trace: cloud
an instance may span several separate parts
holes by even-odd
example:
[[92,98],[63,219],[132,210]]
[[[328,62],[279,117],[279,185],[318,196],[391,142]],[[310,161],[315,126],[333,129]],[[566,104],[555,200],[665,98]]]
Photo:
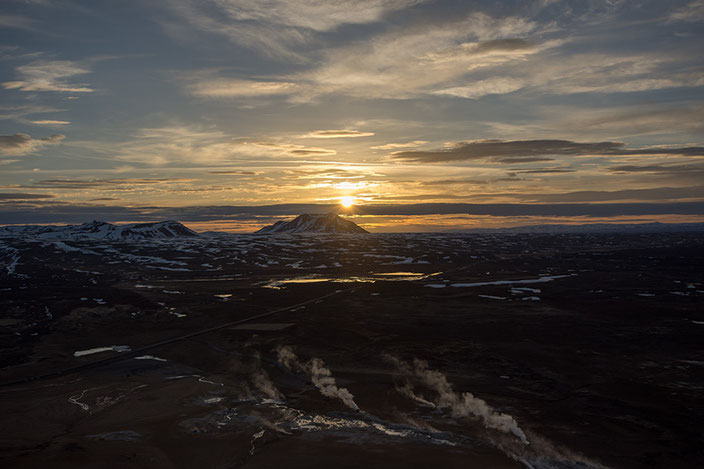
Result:
[[[374,201],[406,201],[410,200],[415,201],[422,200],[420,201],[437,200],[466,200],[470,198],[466,195],[450,194],[419,194],[417,195],[398,195],[376,196],[373,197]],[[470,196],[474,199],[474,195]]]
[[[260,82],[219,77],[211,71],[191,73],[187,87],[190,93],[203,97],[248,97],[272,95],[288,95],[293,102],[309,101],[323,95],[340,94],[367,99],[381,98],[402,99],[436,94],[475,98],[490,94],[507,93],[521,88],[525,85],[524,81],[509,77],[488,79],[465,79],[472,72],[481,72],[511,62],[522,63],[532,56],[561,45],[566,41],[554,39],[535,41],[525,37],[546,32],[539,24],[521,17],[495,18],[483,13],[474,12],[450,18],[435,17],[428,21],[405,26],[395,26],[364,41],[355,41],[348,45],[332,47],[303,56],[293,52],[289,45],[307,41],[308,34],[297,29],[298,39],[281,46],[282,29],[265,36],[266,24],[256,24],[260,29],[256,34],[249,30],[250,25],[230,25],[232,34],[247,37],[273,54],[288,55],[298,61],[317,64],[306,70],[280,77],[281,80]],[[201,26],[214,30],[211,17]],[[328,9],[326,2],[317,2],[317,8]],[[264,37],[251,38],[258,33]],[[345,17],[352,18],[348,12]]]
[[23,200],[42,199],[46,199],[53,198],[56,196],[49,194],[45,194],[23,193],[0,193],[0,200]]
[[[454,199],[474,200],[510,200],[514,203],[563,203],[637,201],[662,202],[679,200],[686,201],[704,201],[704,185],[681,187],[659,187],[615,190],[593,190],[565,192],[538,193],[524,192],[488,192],[480,193],[474,192],[468,195],[457,195],[456,191],[451,194],[425,194],[409,196],[393,196],[375,197],[374,201],[429,200]],[[445,184],[453,184],[450,180]],[[458,184],[462,181],[454,181]]]
[[516,164],[521,163],[528,163],[541,162],[554,161],[554,158],[536,157],[516,157],[514,158],[505,158],[494,160],[495,164],[496,163]]
[[468,86],[464,86],[454,87],[433,91],[432,94],[441,95],[445,95],[471,99],[475,99],[484,96],[495,94],[506,94],[520,89],[524,86],[524,82],[516,79],[500,77],[483,80],[475,82]]
[[518,17],[494,18],[483,13],[473,13],[461,17],[394,28],[367,41],[333,49],[326,52],[321,65],[299,75],[301,81],[309,84],[307,94],[297,97],[303,100],[324,94],[336,93],[367,99],[381,98],[402,99],[438,93],[451,93],[477,97],[484,93],[492,93],[520,86],[507,78],[502,82],[494,84],[485,81],[472,92],[467,81],[475,83],[479,80],[463,80],[470,72],[486,70],[513,61],[522,63],[530,56],[561,45],[563,41],[552,40],[539,42],[528,41],[524,36],[538,34],[542,31],[537,23]]
[[566,173],[577,172],[573,169],[559,168],[543,168],[545,169],[521,170],[516,171],[517,173],[528,174],[553,174]]
[[677,9],[671,13],[668,19],[669,22],[704,22],[704,0],[694,0],[684,6]]
[[[204,97],[256,97],[286,95],[291,102],[309,102],[327,95],[344,95],[364,99],[408,99],[429,96],[476,99],[491,95],[503,95],[516,92],[561,95],[592,93],[631,93],[675,88],[704,86],[701,70],[682,51],[608,52],[594,51],[587,45],[592,38],[587,35],[585,47],[576,52],[567,48],[576,40],[558,29],[555,22],[549,21],[527,8],[524,15],[497,17],[481,12],[461,13],[452,17],[433,16],[423,23],[390,26],[363,41],[353,41],[318,49],[303,46],[300,55],[292,45],[305,43],[310,37],[309,30],[295,29],[297,39],[282,45],[281,30],[265,35],[266,24],[256,23],[257,31],[250,31],[251,23],[233,27],[233,34],[258,37],[253,41],[273,52],[277,47],[300,62],[313,65],[299,72],[282,75],[275,80],[256,81],[219,77],[211,72],[200,72],[210,76],[193,81],[188,87],[190,93]],[[575,27],[585,27],[589,21],[606,16],[612,22],[615,9],[586,8],[590,13],[571,21]]]
[[514,193],[508,194],[493,194],[493,196],[508,196],[519,200],[537,202],[607,202],[621,200],[661,201],[683,199],[704,199],[704,186],[700,185],[699,186],[679,187],[662,187],[638,189],[627,189],[612,191],[578,191],[563,193],[558,193],[518,194]]
[[41,125],[67,125],[72,123],[70,121],[56,120],[34,120],[36,121],[31,121],[32,124]]
[[208,33],[221,35],[238,44],[258,50],[270,56],[299,60],[305,60],[303,56],[293,50],[298,46],[308,44],[323,34],[334,30],[345,24],[364,24],[380,21],[389,13],[402,10],[425,0],[350,0],[344,3],[313,0],[301,0],[294,2],[287,0],[208,0],[204,1],[182,0],[171,0],[171,11],[198,29]]
[[184,178],[122,178],[118,179],[88,179],[84,180],[78,179],[52,179],[39,181],[33,187],[64,189],[76,189],[81,190],[93,188],[109,188],[113,190],[130,190],[133,186],[154,185],[190,182],[195,181],[194,179]]
[[371,147],[371,149],[389,150],[393,150],[401,148],[412,148],[420,146],[429,143],[428,141],[418,140],[402,143],[392,143],[376,146]]
[[634,173],[648,173],[658,175],[674,175],[692,178],[700,177],[704,178],[704,164],[673,164],[669,165],[663,164],[629,165],[617,165],[606,168],[609,172],[625,174]]
[[197,97],[218,99],[223,98],[245,98],[291,94],[295,92],[298,86],[294,83],[288,82],[242,80],[244,79],[210,78],[201,79],[197,78],[193,79],[194,81],[187,85],[188,92]]
[[327,179],[325,180],[342,179],[348,180],[351,179],[360,179],[372,176],[381,176],[381,174],[371,171],[365,171],[337,168],[324,168],[320,169],[307,169],[285,170],[286,175],[283,179]]
[[261,142],[251,142],[250,144],[270,151],[272,155],[284,155],[286,154],[294,156],[332,156],[338,153],[334,150],[315,147],[308,147],[301,145],[276,142],[263,141]]
[[120,160],[143,163],[158,166],[175,164],[225,165],[240,161],[267,160],[278,158],[327,157],[335,155],[336,150],[288,143],[279,138],[269,140],[241,138],[235,138],[217,129],[177,125],[140,129],[133,139],[117,146],[112,145],[105,149],[110,152],[118,151]]
[[4,15],[0,15],[0,28],[13,28],[25,30],[30,31],[36,31],[35,27],[35,21],[29,17],[18,15],[11,15],[8,14]]
[[376,134],[372,132],[367,132],[352,130],[318,130],[300,136],[300,138],[316,138],[320,139],[329,138],[349,138],[362,137],[373,136]]
[[344,24],[361,24],[379,21],[389,12],[401,10],[422,2],[422,0],[349,0],[343,4],[335,2],[322,2],[318,0],[300,0],[293,2],[289,0],[221,0],[216,2],[230,19],[237,21],[253,21],[261,23],[273,23],[278,25],[309,29],[322,32],[333,30]]
[[[9,202],[0,206],[0,219],[9,224],[30,223],[54,223],[58,222],[77,223],[92,219],[102,219],[115,222],[128,221],[175,219],[185,222],[243,219],[250,219],[254,217],[292,217],[302,213],[345,213],[338,204],[287,204],[252,206],[129,207],[89,204],[74,204],[58,203],[51,205],[42,204],[29,210],[26,204],[20,203],[13,205]],[[475,216],[519,217],[532,216],[557,217],[597,217],[673,215],[704,215],[704,202],[674,202],[670,203],[600,203],[502,204],[432,203],[408,204],[382,204],[355,206],[354,213],[358,215],[389,216],[442,215],[463,214]]]
[[559,105],[540,103],[528,113],[516,113],[508,118],[502,117],[475,120],[476,127],[490,136],[511,136],[510,140],[552,138],[557,135],[566,140],[589,141],[637,141],[698,142],[704,134],[704,102],[688,98],[684,101],[637,104],[630,100],[625,104],[614,101],[612,106],[603,101],[597,106],[579,106],[575,109],[574,104],[563,104]]
[[670,166],[658,164],[654,164],[652,165],[626,165],[612,166],[606,169],[612,172],[619,173],[639,173],[643,172],[650,173],[671,173],[688,172],[694,169],[702,169],[687,165],[678,165]]
[[21,133],[17,133],[13,135],[0,135],[0,153],[6,156],[21,156],[41,150],[44,146],[58,143],[66,137],[60,134],[54,134],[48,137],[40,138],[39,139],[33,138],[29,135]]
[[466,184],[477,185],[481,185],[499,182],[510,182],[519,181],[522,179],[516,178],[508,178],[486,179],[453,179],[433,180],[421,182],[420,185],[425,186],[434,186],[438,185],[442,186],[447,185]]
[[583,143],[565,140],[534,140],[514,141],[492,140],[477,140],[468,142],[460,142],[448,148],[426,151],[410,150],[391,153],[394,159],[411,162],[422,163],[447,162],[454,161],[488,159],[503,163],[518,162],[526,158],[543,158],[547,156],[579,156],[612,155],[624,156],[633,155],[665,155],[704,156],[704,147],[645,148],[635,149],[627,149],[624,143],[616,142],[593,142]]
[[[635,93],[669,89],[704,86],[701,70],[691,64],[681,51],[666,53],[659,51],[636,53],[569,52],[564,46],[569,43],[567,39],[551,39],[533,42],[517,37],[494,38],[502,34],[539,36],[548,27],[520,18],[493,18],[476,12],[463,21],[399,28],[376,36],[367,41],[325,50],[315,66],[295,74],[283,75],[276,81],[257,82],[219,77],[197,80],[187,86],[190,92],[205,97],[259,97],[271,95],[284,95],[292,102],[310,102],[327,95],[343,95],[363,99],[408,99],[432,96],[472,99],[519,92],[529,95],[554,95]],[[498,44],[521,44],[521,47],[510,47]]]
[[228,175],[249,176],[255,176],[261,174],[255,171],[241,170],[216,170],[212,171],[208,171],[208,174],[221,175]]
[[296,149],[291,151],[290,149],[289,154],[297,156],[331,156],[336,154],[336,151],[332,150],[320,149]]
[[15,89],[23,91],[38,91],[43,92],[47,91],[80,93],[93,92],[93,89],[84,84],[74,84],[70,83],[70,79],[78,75],[86,74],[92,72],[87,68],[77,63],[78,62],[56,60],[52,61],[40,60],[16,68],[16,73],[20,80],[1,83],[5,89]]
[[[704,134],[704,105],[693,102],[688,104],[678,103],[674,105],[633,105],[617,108],[582,109],[579,113],[570,116],[558,123],[558,130],[565,131],[578,128],[580,132],[591,131],[599,131],[613,133],[634,135],[653,134],[662,134],[664,130],[668,132],[685,132],[695,134]],[[561,114],[565,111],[559,110]]]
[[600,217],[628,215],[688,214],[704,215],[704,202],[680,202],[676,203],[620,203],[586,204],[571,203],[561,204],[489,204],[437,203],[393,205],[371,205],[359,206],[356,213],[367,215],[420,215],[443,214],[458,214],[504,216],[579,216]]
[[64,109],[55,108],[46,106],[42,106],[34,104],[24,104],[20,105],[0,106],[0,119],[20,119],[28,115],[34,114],[62,112]]
[[562,95],[585,93],[630,93],[684,87],[696,87],[704,85],[700,69],[692,66],[689,59],[680,51],[665,52],[654,50],[649,52],[614,53],[586,52],[563,54],[558,53],[545,56],[540,59],[521,64],[515,63],[507,64],[494,70],[494,75],[515,77],[518,82],[513,84],[536,93]]
[[[462,42],[436,51],[428,52],[424,57],[436,63],[449,62],[464,60],[468,57],[484,57],[498,55],[503,56],[513,54],[520,56],[540,50],[540,44],[523,38],[515,37],[503,37],[503,38],[478,41]],[[484,30],[479,33],[485,38],[497,34],[501,36],[507,34],[521,34],[521,32],[498,31],[493,33],[486,27],[490,24],[501,25],[498,19],[482,14],[474,14],[469,17],[474,20],[474,26]],[[527,31],[522,32],[527,32],[534,28],[535,23],[531,23]],[[512,19],[516,21],[517,17]]]

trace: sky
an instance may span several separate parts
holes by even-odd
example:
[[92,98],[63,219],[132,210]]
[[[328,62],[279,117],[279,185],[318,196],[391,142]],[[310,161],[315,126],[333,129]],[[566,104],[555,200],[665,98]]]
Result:
[[[704,222],[704,1],[578,0],[453,1],[449,0],[122,0],[4,0],[0,6],[0,224],[78,223],[96,219],[119,223],[176,219],[194,228],[249,232],[273,221],[307,212],[339,212],[371,231],[436,231],[552,223],[635,222]],[[345,208],[339,202],[353,196],[354,206]]]

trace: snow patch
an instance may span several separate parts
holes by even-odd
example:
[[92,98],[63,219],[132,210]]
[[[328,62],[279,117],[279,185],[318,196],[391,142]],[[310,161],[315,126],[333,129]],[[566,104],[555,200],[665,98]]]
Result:
[[85,350],[75,351],[73,355],[77,357],[110,351],[121,352],[127,352],[131,351],[131,347],[126,345],[113,345],[111,346],[94,348]]

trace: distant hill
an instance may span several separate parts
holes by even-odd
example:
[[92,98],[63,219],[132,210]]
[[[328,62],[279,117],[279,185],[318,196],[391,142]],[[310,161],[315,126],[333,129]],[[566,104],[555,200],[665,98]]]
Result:
[[617,224],[601,223],[576,225],[556,224],[533,225],[493,229],[485,228],[458,230],[452,231],[460,233],[650,233],[673,232],[704,232],[704,223],[676,223],[672,224],[653,222],[655,223],[631,224]]
[[255,232],[259,234],[288,233],[369,233],[351,221],[344,219],[333,213],[329,214],[303,214],[290,221],[280,221],[272,225],[267,226]]
[[127,240],[160,239],[183,237],[195,237],[199,235],[177,221],[167,221],[151,223],[116,225],[101,221],[93,221],[78,225],[55,226],[51,225],[32,225],[0,227],[0,236],[15,236],[32,237],[44,239],[68,239]]

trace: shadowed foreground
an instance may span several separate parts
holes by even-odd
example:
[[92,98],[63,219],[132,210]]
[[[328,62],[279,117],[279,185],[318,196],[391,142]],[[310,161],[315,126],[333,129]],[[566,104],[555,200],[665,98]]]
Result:
[[[704,360],[701,338],[704,332],[704,242],[697,234],[595,235],[510,235],[218,236],[134,242],[94,241],[41,241],[9,237],[0,240],[0,260],[3,264],[0,318],[2,370],[0,393],[0,462],[6,467],[360,467],[692,467],[702,464]],[[109,357],[120,358],[96,367],[74,368]]]

